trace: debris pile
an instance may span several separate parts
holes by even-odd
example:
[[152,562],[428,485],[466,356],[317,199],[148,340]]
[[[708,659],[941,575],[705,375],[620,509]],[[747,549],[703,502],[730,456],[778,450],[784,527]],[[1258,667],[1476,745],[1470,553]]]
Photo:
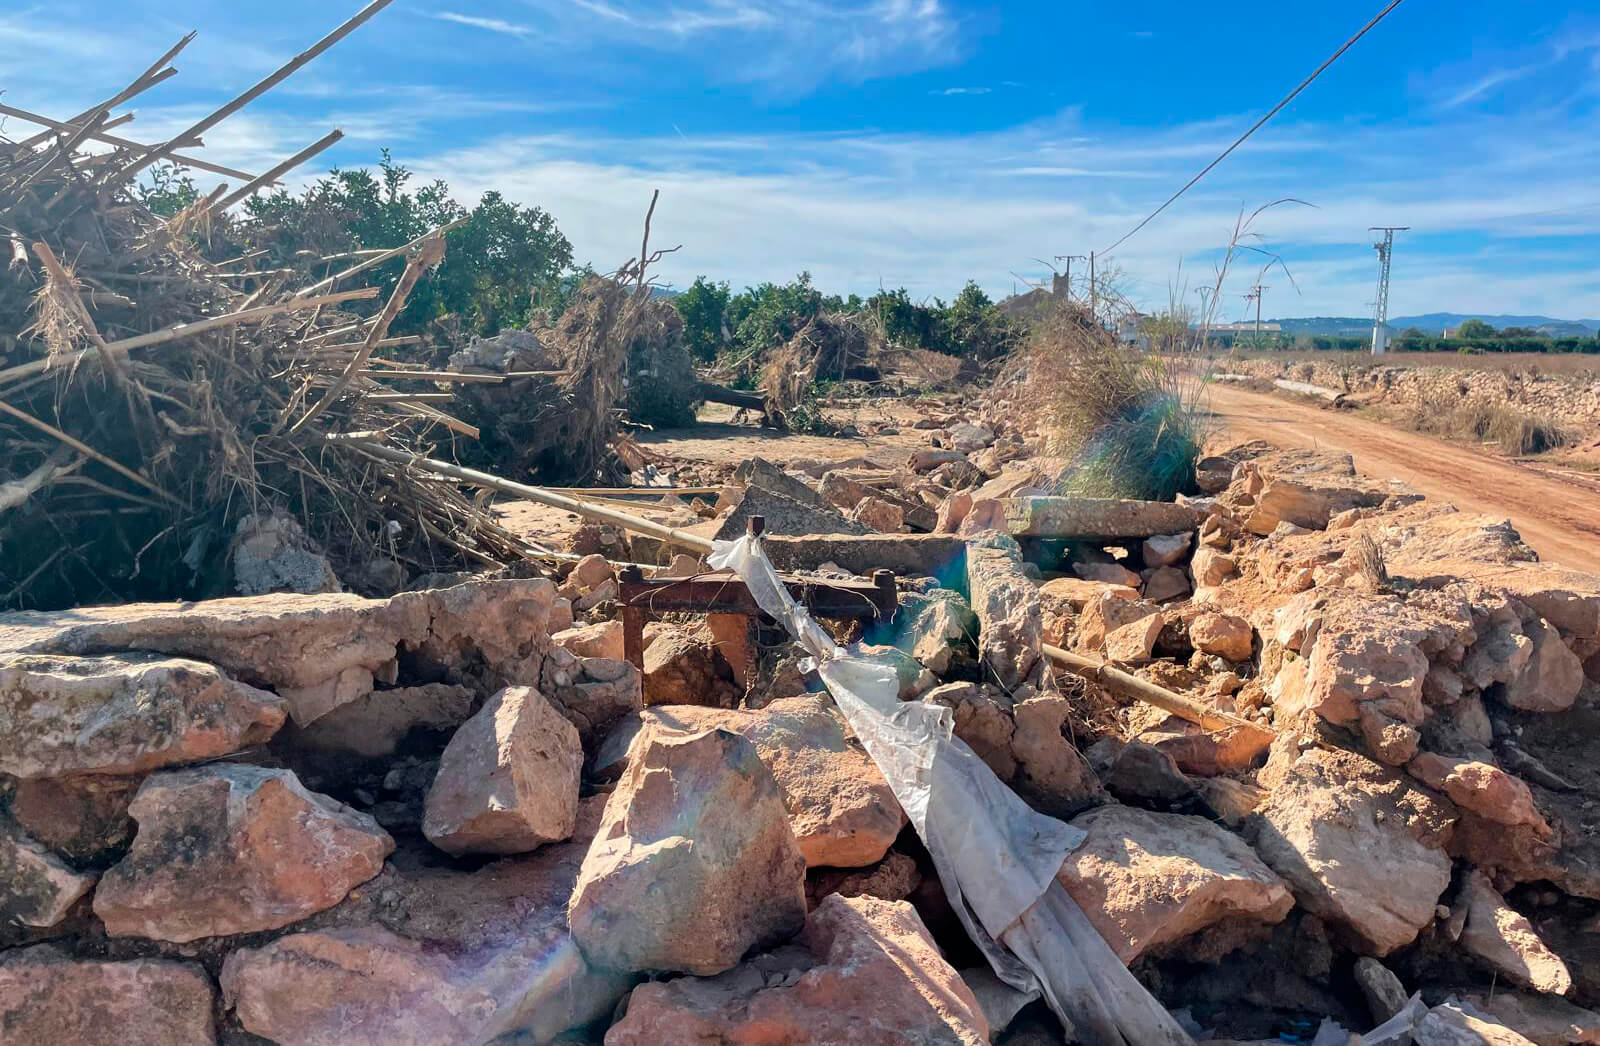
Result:
[[[797,1043],[1064,1041],[1046,1004],[995,979],[956,921],[927,853],[882,775],[784,635],[738,607],[738,583],[682,555],[653,579],[589,553],[557,579],[477,580],[385,598],[281,593],[179,606],[138,604],[0,617],[0,901],[9,918],[0,955],[0,1016],[30,1040],[208,1042],[245,1033],[278,1043],[725,1042],[760,1035]],[[1576,1043],[1600,1035],[1600,961],[1582,929],[1600,910],[1592,811],[1600,785],[1587,752],[1600,676],[1600,579],[1540,563],[1509,526],[1361,479],[1344,458],[1247,444],[1200,460],[1200,496],[1165,504],[1047,495],[1053,466],[1031,433],[950,414],[902,464],[749,462],[727,478],[719,513],[656,540],[696,548],[766,520],[766,547],[829,628],[895,668],[903,699],[948,709],[956,733],[1030,805],[1085,832],[1056,877],[1109,946],[1200,1041],[1305,1041],[1377,1027],[1363,1042]],[[852,575],[893,569],[894,615],[832,618]],[[629,639],[637,592],[668,601]]]

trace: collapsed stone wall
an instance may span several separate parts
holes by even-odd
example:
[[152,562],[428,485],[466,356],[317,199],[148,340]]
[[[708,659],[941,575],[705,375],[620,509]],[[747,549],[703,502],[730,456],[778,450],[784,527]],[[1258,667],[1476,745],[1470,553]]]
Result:
[[1438,409],[1442,405],[1473,401],[1490,406],[1505,405],[1582,427],[1588,434],[1600,433],[1600,383],[1592,375],[1539,372],[1535,366],[1525,370],[1482,369],[1386,364],[1357,364],[1310,360],[1238,359],[1221,364],[1226,371],[1270,379],[1281,378],[1305,382],[1358,395],[1365,401],[1414,408]]

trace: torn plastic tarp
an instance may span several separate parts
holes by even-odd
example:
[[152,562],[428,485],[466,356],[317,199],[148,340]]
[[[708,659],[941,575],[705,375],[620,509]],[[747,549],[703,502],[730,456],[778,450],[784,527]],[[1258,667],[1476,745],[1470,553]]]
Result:
[[762,609],[783,625],[816,661],[817,671],[851,727],[883,774],[929,852],[952,907],[999,977],[1022,991],[1040,990],[1059,1017],[1089,1046],[1193,1046],[1193,1040],[1134,978],[1054,878],[1067,854],[1083,841],[1083,831],[1035,811],[1010,790],[954,732],[951,710],[919,702],[900,702],[894,668],[841,649],[788,593],[757,539],[748,536],[717,544],[709,560],[712,568],[735,570]]

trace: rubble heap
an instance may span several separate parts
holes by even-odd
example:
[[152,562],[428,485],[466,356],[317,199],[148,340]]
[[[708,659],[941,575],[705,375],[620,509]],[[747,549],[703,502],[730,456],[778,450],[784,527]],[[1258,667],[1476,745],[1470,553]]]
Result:
[[[670,615],[645,627],[641,669],[625,660],[615,567],[589,554],[561,580],[478,580],[376,600],[331,592],[0,616],[0,907],[0,1024],[30,1041],[361,1043],[881,1043],[1062,1041],[1043,1004],[998,982],[960,931],[927,856],[881,775],[785,642],[735,616]],[[771,554],[847,575],[854,559],[896,564],[900,607],[893,621],[835,627],[897,667],[903,699],[948,706],[958,735],[1029,803],[1086,831],[1057,878],[1117,954],[1204,1041],[1309,1041],[1324,1020],[1361,1031],[1396,1018],[1416,1043],[1580,1043],[1599,1037],[1600,962],[1584,927],[1600,910],[1591,814],[1600,786],[1586,750],[1600,677],[1600,579],[1540,563],[1509,526],[1361,479],[1341,457],[1246,444],[1200,461],[1201,496],[1160,504],[1051,497],[1030,435],[952,417],[888,479],[850,462],[815,474],[754,462],[731,477],[717,531],[750,499],[860,528],[771,536]],[[1185,714],[1131,699],[1118,685],[1061,671],[1055,650],[1118,666]]]

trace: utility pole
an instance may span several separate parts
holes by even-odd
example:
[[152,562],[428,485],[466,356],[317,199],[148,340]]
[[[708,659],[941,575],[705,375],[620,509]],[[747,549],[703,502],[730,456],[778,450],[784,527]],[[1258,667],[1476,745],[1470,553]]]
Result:
[[1096,279],[1095,252],[1091,251],[1089,258],[1090,273],[1089,280],[1091,318],[1097,322],[1097,292]]
[[1389,290],[1394,232],[1407,231],[1409,227],[1370,227],[1368,231],[1383,232],[1383,239],[1373,245],[1379,256],[1380,268],[1372,341],[1372,355],[1385,355],[1389,346],[1389,335],[1387,323]]
[[1053,260],[1065,262],[1065,271],[1064,275],[1065,285],[1065,298],[1069,303],[1071,300],[1071,264],[1073,260],[1077,260],[1084,261],[1088,260],[1086,256],[1070,255],[1056,255]]
[[1256,283],[1245,296],[1246,301],[1254,300],[1256,308],[1254,338],[1255,346],[1258,351],[1262,348],[1261,313],[1263,292],[1269,288]]

